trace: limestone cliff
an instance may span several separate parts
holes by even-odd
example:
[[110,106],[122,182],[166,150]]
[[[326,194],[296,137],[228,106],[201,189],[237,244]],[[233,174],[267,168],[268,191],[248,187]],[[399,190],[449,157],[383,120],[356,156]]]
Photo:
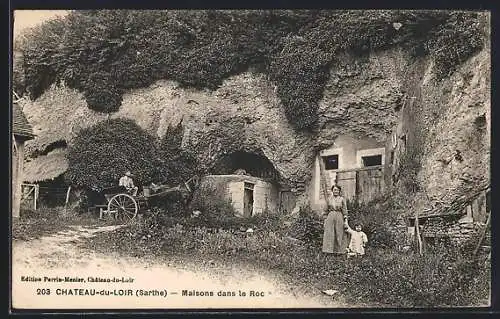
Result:
[[430,65],[422,81],[422,102],[428,112],[438,112],[434,125],[428,127],[428,136],[425,142],[422,159],[422,166],[418,176],[428,195],[437,198],[449,197],[460,193],[470,186],[490,183],[490,130],[491,126],[490,75],[490,54],[488,50],[484,50],[462,66],[450,78],[438,83],[432,76]]
[[[132,90],[125,94],[119,111],[109,116],[132,118],[145,129],[158,136],[164,135],[168,126],[182,121],[185,128],[183,147],[191,149],[203,162],[212,163],[225,154],[240,150],[263,155],[268,158],[280,175],[283,183],[300,190],[306,189],[310,180],[314,159],[320,149],[330,146],[338,135],[348,135],[357,138],[370,137],[384,143],[402,120],[402,106],[409,97],[410,87],[420,87],[420,103],[429,119],[421,169],[418,176],[425,190],[437,194],[445,192],[441,185],[446,184],[453,189],[458,182],[458,175],[467,173],[485,178],[489,177],[489,133],[490,129],[489,72],[489,52],[485,50],[468,60],[450,77],[438,82],[433,75],[433,61],[429,58],[415,59],[398,47],[361,57],[345,55],[332,67],[323,97],[319,104],[319,124],[314,132],[299,132],[288,123],[273,83],[262,74],[248,72],[229,78],[214,92],[182,88],[172,81],[159,81],[147,88]],[[82,95],[76,91],[60,86],[51,88],[35,101],[25,104],[24,110],[38,137],[27,145],[28,160],[42,156],[50,144],[63,139],[70,144],[74,135],[82,128],[103,120],[108,116],[88,109]],[[456,150],[461,150],[464,160],[459,164],[445,167],[437,160],[447,156]]]

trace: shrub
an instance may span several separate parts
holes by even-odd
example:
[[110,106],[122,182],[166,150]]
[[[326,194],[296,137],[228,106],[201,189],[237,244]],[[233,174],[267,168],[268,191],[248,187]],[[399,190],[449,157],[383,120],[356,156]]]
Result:
[[191,212],[189,209],[189,194],[184,191],[173,191],[166,194],[159,196],[149,198],[149,204],[152,208],[161,210],[163,215],[168,217],[181,218],[188,216]]
[[119,178],[128,170],[132,171],[135,175],[135,184],[142,185],[151,181],[158,164],[156,144],[155,137],[151,136],[131,120],[127,119],[113,119],[99,123],[92,127],[81,130],[76,137],[73,143],[68,149],[69,168],[67,172],[67,177],[72,184],[95,190],[101,190],[106,187],[117,186]]
[[235,228],[240,226],[241,218],[236,216],[236,212],[233,207],[230,201],[226,199],[220,194],[215,193],[215,190],[208,190],[209,186],[203,186],[194,196],[191,206],[193,210],[201,211],[201,215],[198,217],[189,221],[190,224],[194,225],[198,225],[210,228]]
[[[481,33],[480,19],[469,19],[468,16],[457,12],[452,12],[442,27],[435,30],[435,34],[429,41],[429,49],[436,63],[436,75],[441,79],[451,74],[466,60],[475,53],[479,51],[483,46],[483,39],[485,35]],[[446,53],[443,49],[446,48]]]
[[107,83],[108,79],[105,74],[99,74],[97,75],[93,74],[85,84],[86,88],[91,88],[93,89],[88,89],[84,92],[84,96],[87,102],[89,108],[100,112],[107,113],[117,112],[122,102],[122,95],[123,91],[119,88],[112,84]]
[[305,242],[309,245],[320,245],[322,236],[324,228],[322,219],[314,212],[308,207],[301,207],[298,217],[293,222],[288,230],[288,232],[292,237],[300,240]]
[[471,286],[472,283],[487,280],[489,270],[468,260],[468,257],[452,252],[442,252],[420,256],[416,254],[397,254],[391,251],[379,250],[354,265],[353,270],[357,275],[351,277],[351,285],[363,285],[364,289],[360,297],[380,300],[389,305],[401,307],[429,307],[471,305],[480,303],[484,297],[484,291],[478,287]]
[[397,238],[389,228],[396,223],[396,219],[397,217],[393,210],[390,197],[382,197],[363,204],[358,204],[356,201],[348,202],[349,218],[349,225],[354,228],[354,224],[358,223],[362,226],[362,230],[366,233],[369,240],[369,245],[375,247],[395,247],[397,243]]

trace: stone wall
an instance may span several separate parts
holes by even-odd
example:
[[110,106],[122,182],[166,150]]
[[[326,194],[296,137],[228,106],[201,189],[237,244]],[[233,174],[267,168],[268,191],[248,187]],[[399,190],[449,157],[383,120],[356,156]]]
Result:
[[435,79],[433,62],[429,60],[422,60],[414,65],[413,72],[409,72],[406,81],[413,84],[413,88],[410,87],[399,116],[399,120],[393,131],[395,158],[393,172],[397,179],[406,172],[398,172],[401,158],[408,149],[418,149],[420,161],[417,180],[425,200],[450,202],[477,184],[489,184],[490,174],[490,121],[491,113],[490,90],[490,54],[487,48],[463,64],[459,69],[448,78],[441,80]]
[[480,222],[475,222],[471,219],[468,219],[467,216],[461,218],[456,216],[452,217],[441,217],[429,217],[422,226],[422,236],[427,242],[431,238],[447,239],[452,245],[459,246],[462,244],[475,237],[475,236],[482,225]]

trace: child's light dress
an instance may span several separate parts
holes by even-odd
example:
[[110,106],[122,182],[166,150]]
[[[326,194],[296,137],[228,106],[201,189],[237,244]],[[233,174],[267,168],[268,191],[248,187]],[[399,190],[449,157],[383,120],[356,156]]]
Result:
[[347,226],[347,231],[351,236],[350,242],[348,248],[350,253],[360,255],[364,255],[365,253],[365,249],[364,247],[368,241],[367,236],[364,232],[354,230]]

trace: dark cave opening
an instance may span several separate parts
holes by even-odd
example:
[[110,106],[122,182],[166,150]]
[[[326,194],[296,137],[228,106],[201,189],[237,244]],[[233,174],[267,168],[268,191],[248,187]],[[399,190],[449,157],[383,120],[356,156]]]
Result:
[[223,156],[216,162],[211,171],[211,174],[223,175],[238,174],[244,174],[265,179],[277,181],[279,180],[279,174],[272,163],[264,156],[259,154],[242,151],[235,151],[237,152],[230,153]]

